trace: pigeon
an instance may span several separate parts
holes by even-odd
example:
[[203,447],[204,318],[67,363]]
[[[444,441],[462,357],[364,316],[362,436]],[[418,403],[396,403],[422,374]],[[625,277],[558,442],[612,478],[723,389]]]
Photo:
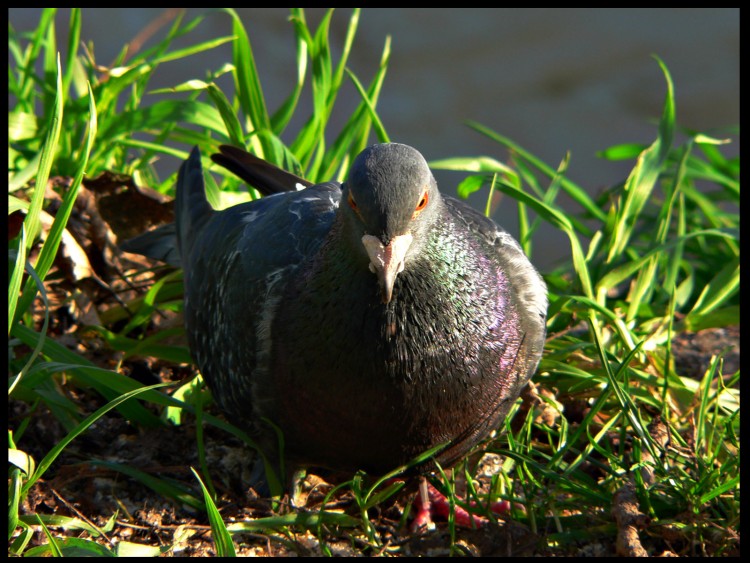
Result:
[[266,196],[217,212],[207,202],[200,150],[196,147],[179,169],[175,207],[176,223],[129,241],[125,249],[178,264],[184,269],[184,317],[191,353],[221,410],[232,423],[248,431],[276,467],[316,467],[381,474],[403,466],[427,450],[437,448],[432,457],[409,468],[416,474],[454,465],[500,425],[537,368],[544,347],[547,294],[545,283],[513,237],[491,220],[461,201],[440,193],[425,158],[415,149],[399,143],[372,144],[355,157],[345,182],[310,183],[236,147],[224,146],[212,158]]

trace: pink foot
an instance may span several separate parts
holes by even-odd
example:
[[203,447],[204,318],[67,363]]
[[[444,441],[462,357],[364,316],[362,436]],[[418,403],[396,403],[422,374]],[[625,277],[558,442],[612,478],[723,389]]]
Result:
[[[420,490],[414,503],[416,510],[416,515],[410,526],[412,532],[417,532],[421,530],[434,528],[432,516],[438,516],[442,519],[448,519],[450,512],[450,504],[447,498],[422,477],[420,483]],[[457,526],[468,528],[476,528],[486,526],[490,521],[485,517],[472,514],[457,504],[454,508],[454,520]],[[494,513],[500,515],[506,514],[509,510],[510,506],[507,501],[497,501],[490,506],[490,510]],[[470,506],[476,506],[476,502],[472,501]]]

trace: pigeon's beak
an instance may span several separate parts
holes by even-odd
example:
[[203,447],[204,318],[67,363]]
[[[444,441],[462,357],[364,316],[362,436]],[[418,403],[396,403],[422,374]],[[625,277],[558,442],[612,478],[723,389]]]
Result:
[[406,254],[414,237],[409,233],[394,237],[386,246],[377,237],[370,235],[363,235],[362,242],[370,259],[370,270],[377,274],[383,303],[388,304],[391,300],[396,276],[403,271]]

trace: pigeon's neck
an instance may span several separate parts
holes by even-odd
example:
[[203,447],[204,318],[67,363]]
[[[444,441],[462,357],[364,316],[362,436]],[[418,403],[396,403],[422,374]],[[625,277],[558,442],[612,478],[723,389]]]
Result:
[[[334,221],[328,235],[322,245],[318,254],[311,264],[311,277],[316,278],[327,284],[331,278],[338,278],[343,290],[353,289],[360,289],[364,292],[370,284],[377,289],[377,277],[369,270],[370,260],[362,241],[362,234],[354,230],[344,217],[339,214]],[[361,288],[357,288],[358,285],[365,286]]]

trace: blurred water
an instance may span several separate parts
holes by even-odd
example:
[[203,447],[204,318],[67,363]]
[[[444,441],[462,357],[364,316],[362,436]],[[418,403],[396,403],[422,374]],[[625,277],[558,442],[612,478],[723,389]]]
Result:
[[[595,158],[595,151],[623,142],[652,142],[665,91],[663,76],[650,54],[657,54],[667,63],[675,83],[678,124],[700,130],[739,124],[739,9],[363,9],[349,66],[366,85],[376,70],[386,35],[392,36],[392,55],[378,110],[392,140],[414,145],[430,160],[451,156],[487,154],[504,161],[506,153],[495,143],[462,125],[471,118],[514,140],[555,167],[569,150],[573,154],[567,175],[592,193],[623,180],[632,163],[611,163]],[[292,27],[285,9],[239,9],[251,40],[270,110],[276,109],[290,91],[296,72]],[[83,9],[82,38],[95,44],[96,61],[107,66],[126,43],[162,14],[162,9]],[[217,69],[230,60],[229,45],[210,52],[162,65],[151,84],[152,88],[171,86],[191,78],[202,78],[207,69]],[[228,15],[203,9],[188,9],[186,19],[206,14],[204,22],[174,45],[185,46],[232,33]],[[535,239],[534,262],[543,270],[569,255],[569,244],[555,229],[544,227]],[[38,23],[39,9],[10,8],[9,19],[16,30],[30,30]],[[514,235],[517,231],[515,204],[505,199],[493,217]],[[336,11],[330,28],[335,49],[343,45],[350,10]],[[348,87],[335,120],[343,123],[358,100],[353,86]],[[453,194],[461,174],[436,172],[441,190]],[[69,11],[60,9],[58,43],[64,46]],[[308,22],[318,22],[325,11],[308,9]],[[165,170],[173,170],[178,163],[164,160]],[[479,196],[473,203],[481,208],[485,201]],[[739,154],[739,141],[728,152]],[[164,28],[156,33],[157,40],[164,36]],[[561,200],[572,211],[576,205]]]

